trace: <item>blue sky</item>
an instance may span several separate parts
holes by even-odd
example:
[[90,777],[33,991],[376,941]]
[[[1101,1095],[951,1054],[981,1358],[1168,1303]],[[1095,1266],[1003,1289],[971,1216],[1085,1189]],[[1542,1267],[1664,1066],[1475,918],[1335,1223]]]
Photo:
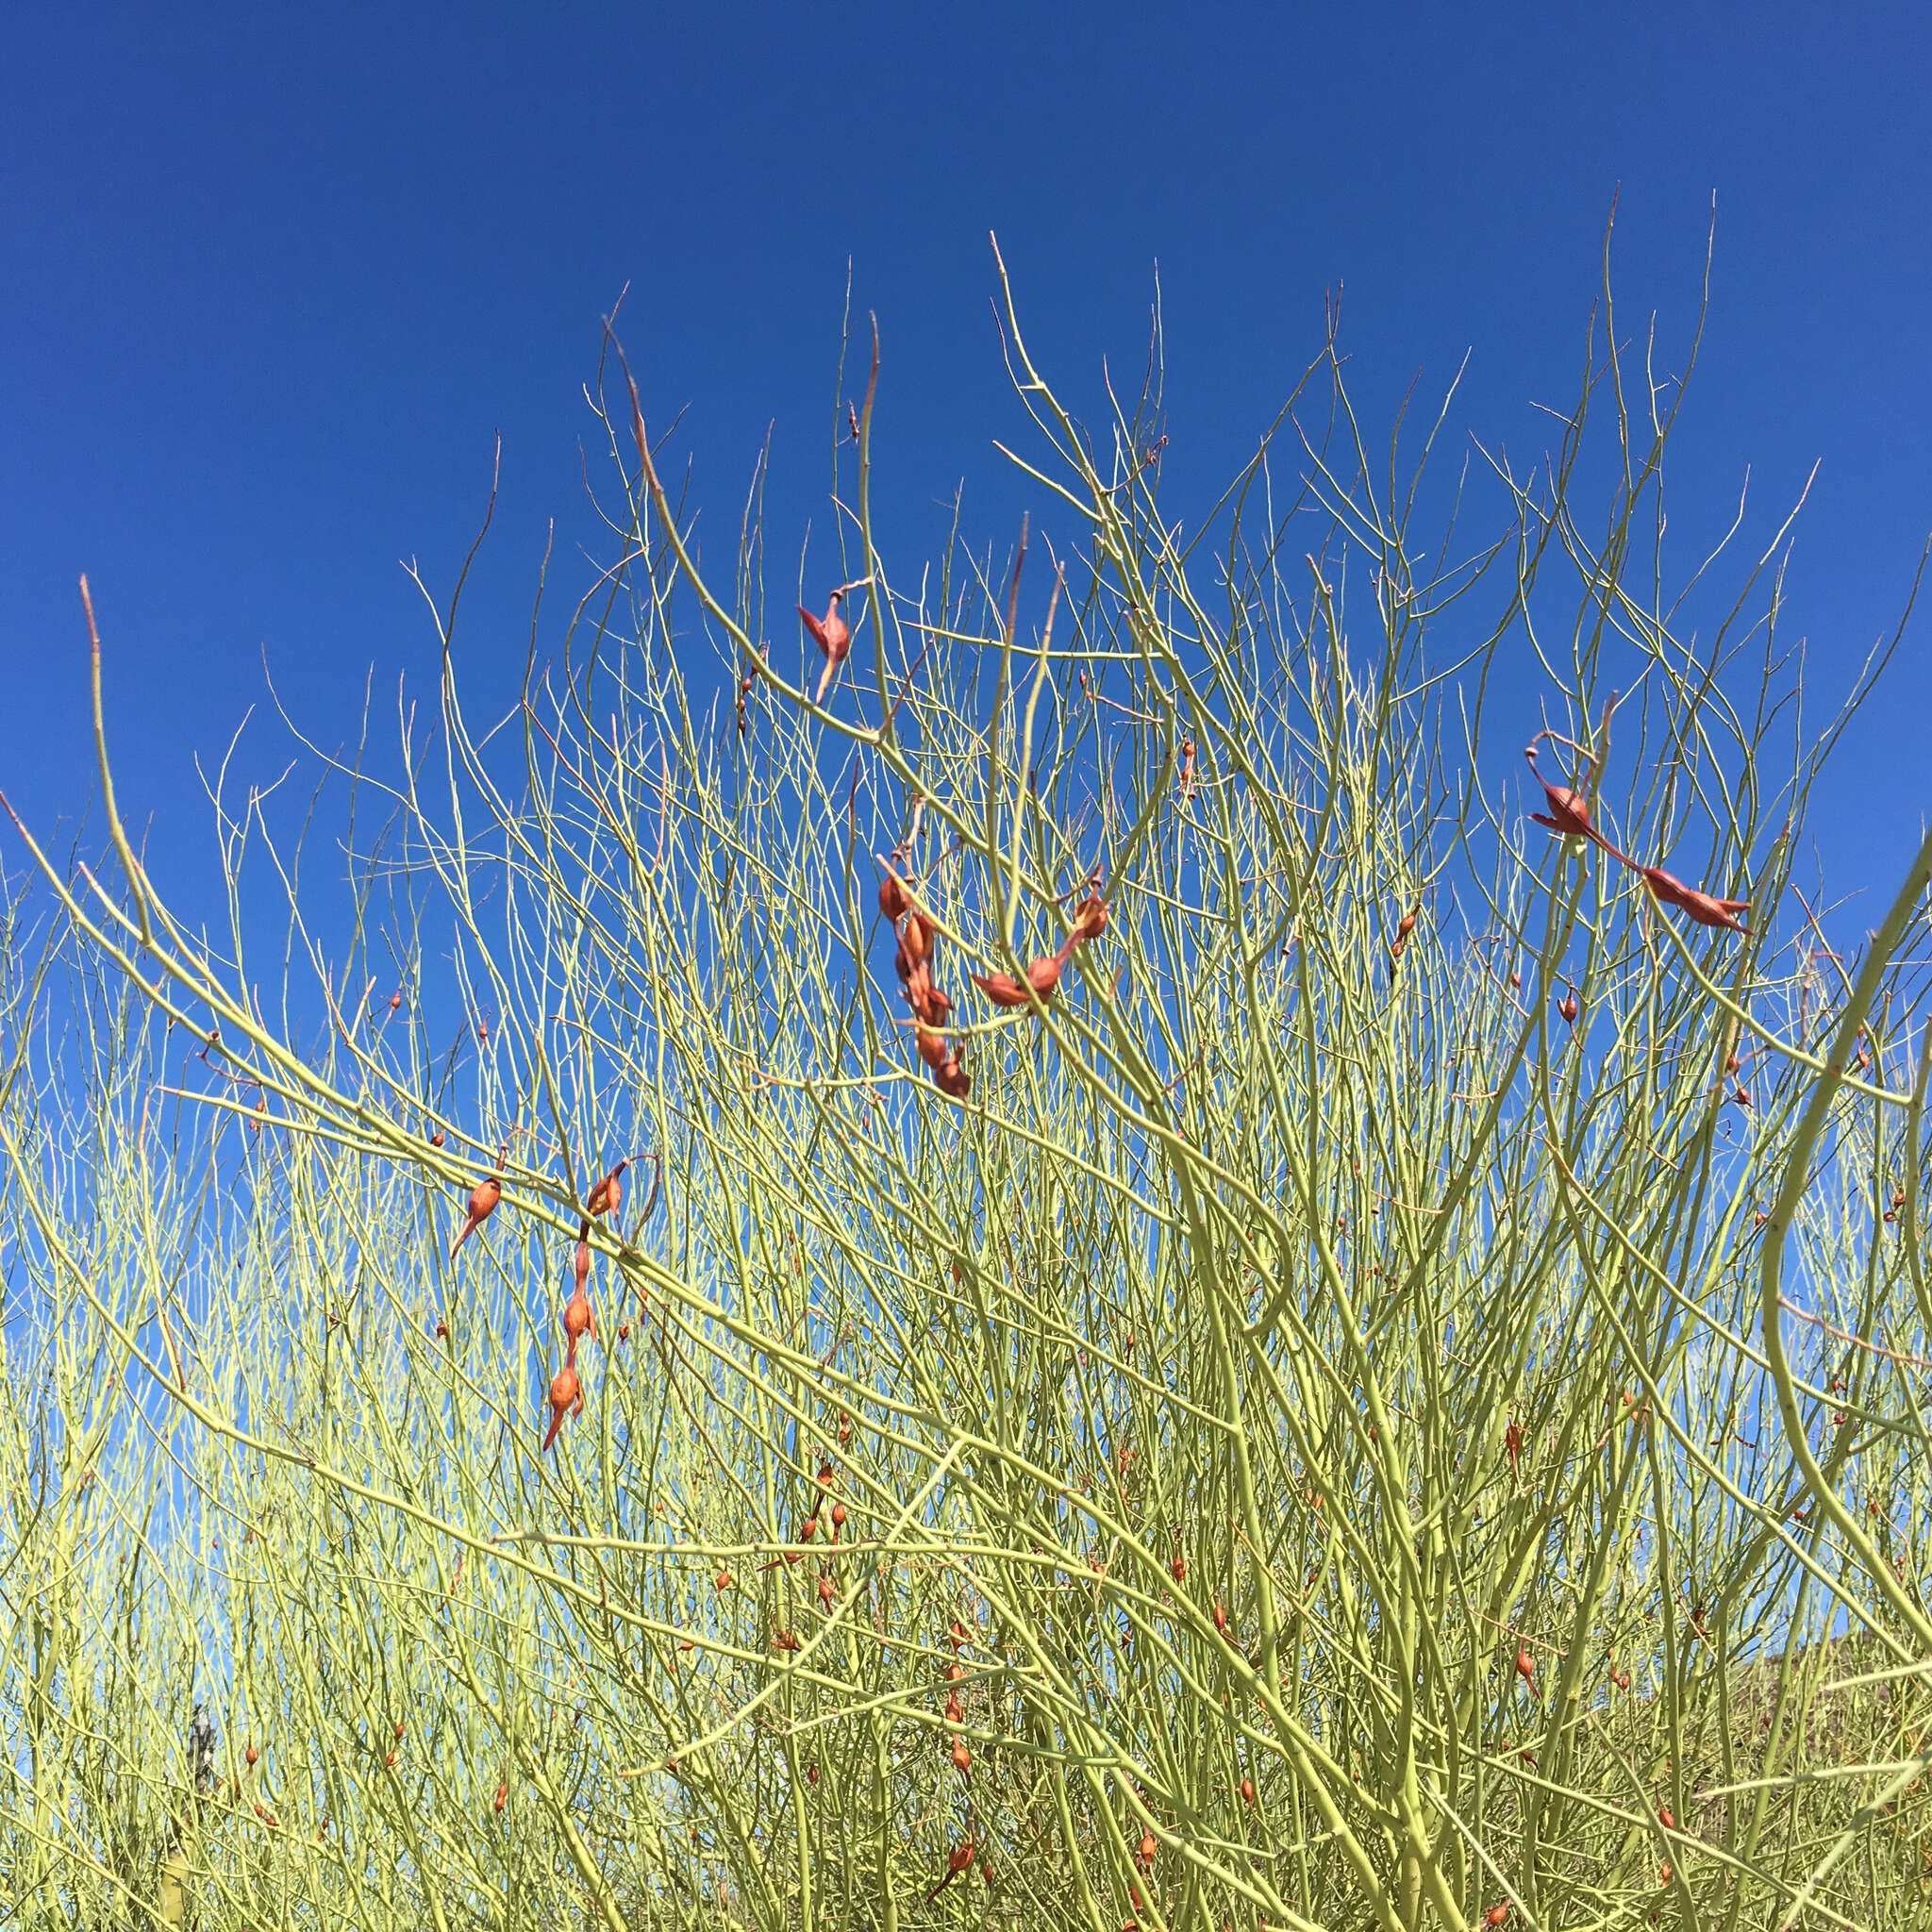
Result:
[[[1457,426],[1533,454],[1548,441],[1532,403],[1572,401],[1613,192],[1619,302],[1680,347],[1695,303],[1713,193],[1718,213],[1714,301],[1674,502],[1690,533],[1723,527],[1748,466],[1759,537],[1821,461],[1790,585],[1821,705],[1897,614],[1932,513],[1931,13],[1922,8],[1107,8],[513,9],[9,9],[0,44],[0,783],[41,830],[85,805],[92,781],[77,573],[90,572],[109,651],[108,719],[124,810],[176,858],[176,891],[199,898],[213,862],[193,759],[219,754],[271,660],[290,708],[324,742],[351,733],[370,666],[379,691],[434,677],[435,642],[402,557],[445,591],[475,529],[501,429],[504,488],[467,602],[466,689],[511,694],[548,519],[581,529],[578,452],[601,317],[627,280],[625,336],[657,422],[683,405],[699,501],[733,524],[766,424],[774,425],[771,525],[780,595],[808,517],[826,526],[827,444],[846,270],[886,340],[877,451],[900,576],[938,529],[930,507],[966,478],[968,530],[1003,544],[1024,498],[990,446],[1021,422],[998,359],[988,230],[999,232],[1039,360],[1091,406],[1102,359],[1138,368],[1158,260],[1168,337],[1171,495],[1206,490],[1243,458],[1320,339],[1324,290],[1345,284],[1344,336],[1370,403],[1472,360]],[[1816,834],[1833,884],[1890,890],[1924,809],[1931,606],[1824,795]],[[263,725],[242,754],[251,776],[280,770],[289,741]],[[566,549],[552,581],[574,590],[585,573]]]

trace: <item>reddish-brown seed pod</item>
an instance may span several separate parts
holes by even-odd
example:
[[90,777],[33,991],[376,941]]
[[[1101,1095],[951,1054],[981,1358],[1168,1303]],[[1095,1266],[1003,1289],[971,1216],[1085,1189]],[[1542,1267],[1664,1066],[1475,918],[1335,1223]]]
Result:
[[245,1761],[251,1768],[258,1763],[259,1756],[258,1748],[251,1743],[246,1749],[244,1754]]
[[881,914],[895,924],[912,906],[905,884],[894,872],[888,871],[881,880],[878,891],[878,904]]
[[1557,1010],[1566,1023],[1574,1028],[1580,1010],[1579,1005],[1573,987],[1557,1004]]
[[[608,1213],[615,1214],[621,1205],[623,1193],[623,1176],[629,1163],[627,1158],[620,1160],[593,1188],[585,1205],[585,1212],[592,1220]],[[588,1273],[588,1253],[586,1249],[583,1258],[584,1269]]]
[[1671,1884],[1673,1877],[1673,1867],[1669,1860],[1664,1860],[1660,1866],[1660,1885],[1667,1887]]
[[500,1201],[502,1190],[500,1181],[493,1174],[486,1176],[473,1189],[468,1204],[467,1216],[464,1225],[454,1241],[449,1253],[449,1260],[453,1264],[458,1253],[470,1237],[494,1210]]
[[1506,1924],[1509,1915],[1510,1907],[1507,1903],[1500,1903],[1491,1907],[1485,1915],[1484,1924],[1490,1927],[1499,1927]]
[[1073,919],[1070,939],[1077,942],[1087,942],[1098,937],[1106,928],[1108,919],[1108,907],[1098,897],[1091,894],[1076,907]]
[[714,1579],[714,1586],[717,1591],[722,1592],[730,1587],[732,1580],[731,1574],[728,1568],[722,1568]]
[[586,1333],[595,1335],[595,1321],[582,1278],[565,1308],[562,1320],[568,1341],[568,1352],[571,1360],[575,1360],[577,1343]]
[[1173,1559],[1171,1566],[1172,1574],[1176,1581],[1184,1580],[1187,1574],[1187,1564],[1184,1556],[1176,1554]]
[[971,1076],[963,1070],[956,1054],[934,1075],[934,1085],[949,1097],[961,1101],[967,1098],[971,1086]]
[[432,1147],[441,1148],[444,1143],[445,1137],[441,1129],[438,1128],[429,1136],[429,1143]]
[[957,1739],[954,1743],[951,1755],[954,1767],[963,1775],[969,1774],[972,1760],[970,1751],[963,1739]]
[[968,1634],[962,1624],[957,1618],[948,1624],[947,1639],[955,1653],[968,1641]]
[[1139,1855],[1142,1865],[1150,1867],[1158,1852],[1158,1842],[1151,1831],[1144,1832],[1139,1847]]
[[1548,813],[1531,813],[1532,821],[1564,836],[1580,838],[1594,843],[1626,864],[1632,863],[1625,855],[1608,843],[1593,826],[1588,802],[1581,794],[1562,786],[1552,786],[1536,768],[1536,747],[1533,742],[1524,752],[1534,774],[1545,795]]
[[631,1331],[631,1326],[628,1321],[620,1323],[619,1337],[620,1341],[628,1341]]
[[435,1330],[435,1337],[440,1341],[446,1340],[448,1335],[447,1322],[439,1318]]
[[1675,1830],[1675,1821],[1674,1815],[1668,1807],[1659,1806],[1657,1812],[1658,1821],[1666,1830]]
[[565,1415],[579,1399],[581,1391],[579,1378],[574,1365],[567,1364],[553,1379],[548,1393],[548,1399],[553,1414],[542,1446],[542,1451],[548,1451],[557,1437]]
[[1700,924],[1740,932],[1744,930],[1736,915],[1749,910],[1749,901],[1724,899],[1686,886],[1673,875],[1657,867],[1639,867],[1639,871],[1658,902],[1684,911]]
[[949,1682],[957,1682],[964,1678],[966,1674],[964,1665],[956,1659],[948,1663],[946,1675]]
[[1240,1790],[1244,1804],[1252,1809],[1256,1800],[1255,1788],[1251,1778],[1244,1776],[1241,1782]]
[[1032,959],[1026,968],[1024,981],[1005,973],[967,975],[993,1004],[1004,1009],[1015,1009],[1028,1005],[1035,994],[1044,1003],[1053,997],[1072,950],[1073,941],[1054,954]]
[[391,993],[389,1003],[390,1010],[392,1012],[399,1009],[403,1003],[403,995],[399,990]]
[[834,1590],[829,1577],[821,1576],[817,1588],[817,1593],[822,1605],[829,1608],[834,1599]]
[[953,1011],[953,1003],[945,992],[932,984],[928,967],[922,965],[911,974],[907,986],[907,999],[917,1019],[929,1027],[941,1027],[949,1024]]
[[909,907],[906,915],[901,939],[901,949],[913,966],[931,961],[937,938],[937,926],[916,907]]
[[1515,1665],[1517,1673],[1527,1685],[1534,1690],[1535,1663],[1525,1645],[1520,1646]]
[[929,1905],[943,1889],[962,1873],[970,1870],[973,1863],[974,1848],[974,1841],[970,1838],[961,1845],[953,1847],[948,1854],[946,1874],[934,1888],[928,1898]]
[[810,1541],[816,1534],[818,1524],[816,1514],[806,1517],[800,1527],[800,1541]]
[[838,1532],[842,1529],[847,1519],[847,1512],[842,1501],[834,1503],[831,1512],[832,1530],[835,1539]]
[[1226,1610],[1217,1598],[1212,1607],[1212,1618],[1218,1632],[1225,1636],[1229,1621]]
[[943,1071],[954,1058],[953,1050],[941,1037],[923,1024],[917,1024],[915,1028],[915,1045],[920,1057],[936,1074]]
[[508,1788],[507,1783],[500,1783],[494,1797],[494,1810],[499,1813],[503,1810],[507,1799]]
[[795,607],[801,620],[825,660],[815,694],[815,702],[822,703],[850,647],[850,628],[838,611],[845,593],[842,590],[834,590],[830,594],[825,615],[822,619],[815,617],[802,606]]
[[838,1439],[841,1446],[849,1444],[852,1432],[852,1422],[848,1413],[841,1412],[838,1426]]
[[1508,975],[1508,982],[1512,991],[1520,991],[1522,984],[1522,976],[1519,971],[1512,970]]
[[392,1750],[386,1754],[385,1760],[386,1768],[393,1768],[397,1761],[397,1753]]
[[1520,1425],[1512,1419],[1506,1428],[1505,1437],[1506,1456],[1512,1473],[1516,1470],[1524,1441],[1524,1433]]
[[405,1734],[405,1724],[399,1720],[394,1727],[394,1735],[397,1740],[401,1740]]
[[808,1764],[807,1775],[809,1782],[815,1786],[819,1781],[819,1772],[815,1760]]

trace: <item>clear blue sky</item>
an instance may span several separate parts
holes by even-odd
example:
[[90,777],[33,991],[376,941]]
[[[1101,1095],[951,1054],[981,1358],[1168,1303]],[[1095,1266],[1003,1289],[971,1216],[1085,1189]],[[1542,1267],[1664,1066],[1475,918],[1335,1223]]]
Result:
[[[1173,489],[1204,485],[1241,460],[1319,339],[1324,289],[1344,282],[1346,340],[1372,394],[1442,381],[1473,348],[1462,425],[1527,450],[1547,441],[1530,403],[1571,401],[1610,197],[1620,185],[1619,300],[1681,343],[1717,195],[1715,299],[1676,504],[1692,530],[1726,520],[1748,464],[1760,534],[1822,458],[1792,575],[1790,617],[1825,698],[1897,611],[1932,512],[1932,12],[1923,8],[932,8],[846,9],[8,8],[0,38],[0,782],[42,829],[84,803],[92,783],[76,574],[91,573],[110,654],[109,718],[124,808],[206,882],[208,824],[192,760],[218,751],[260,685],[265,644],[294,712],[325,741],[351,731],[364,675],[433,677],[433,639],[400,557],[446,591],[477,522],[500,428],[504,491],[470,607],[468,690],[520,668],[546,519],[581,517],[577,449],[602,314],[628,280],[625,337],[658,422],[685,403],[701,501],[734,522],[756,447],[774,421],[774,544],[789,558],[808,514],[825,523],[825,450],[846,262],[886,338],[878,463],[898,505],[924,507],[967,478],[969,528],[1004,543],[1013,494],[989,444],[1016,427],[988,308],[993,228],[1015,273],[1036,354],[1074,392],[1091,398],[1102,355],[1138,365],[1158,259],[1168,327]],[[1928,607],[1817,827],[1835,883],[1889,887],[1925,804],[1932,626]],[[265,729],[243,760],[256,776],[279,769],[287,740]],[[906,509],[897,569],[931,527]]]

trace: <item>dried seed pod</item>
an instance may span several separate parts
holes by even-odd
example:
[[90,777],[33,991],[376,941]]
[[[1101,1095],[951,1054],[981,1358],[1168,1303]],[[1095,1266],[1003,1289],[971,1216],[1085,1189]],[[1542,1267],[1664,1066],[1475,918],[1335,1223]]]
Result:
[[904,917],[912,905],[905,883],[895,872],[888,871],[882,879],[878,891],[878,904],[881,914],[894,924]]
[[1507,1923],[1510,1908],[1506,1902],[1491,1907],[1485,1915],[1484,1922],[1485,1925],[1492,1928],[1501,1926]]
[[1639,872],[1658,902],[1684,911],[1700,924],[1740,932],[1745,930],[1736,915],[1749,910],[1749,901],[1724,899],[1686,886],[1673,875],[1657,867],[1638,867]]
[[928,1895],[929,1905],[942,1890],[962,1873],[970,1870],[974,1860],[974,1843],[970,1838],[961,1845],[953,1847],[948,1854],[946,1874]]
[[587,1333],[595,1335],[595,1322],[585,1288],[580,1282],[564,1310],[563,1324],[568,1339],[568,1357],[574,1362],[578,1341]]
[[795,607],[801,620],[825,660],[814,699],[822,703],[849,649],[851,630],[838,611],[845,593],[841,588],[830,592],[826,612],[823,619],[815,617],[802,606]]
[[258,1763],[259,1757],[258,1749],[251,1743],[245,1750],[244,1756],[247,1765],[252,1768]]
[[1531,813],[1533,821],[1560,835],[1581,839],[1594,843],[1627,865],[1633,861],[1604,839],[1593,825],[1588,802],[1583,795],[1565,787],[1550,785],[1536,768],[1537,746],[1533,741],[1524,754],[1543,792],[1548,808],[1547,813]]
[[1007,973],[967,975],[996,1007],[1008,1010],[1030,1005],[1030,993],[1044,1002],[1052,998],[1072,951],[1072,941],[1054,954],[1033,959],[1025,970],[1024,983]]
[[[623,1176],[630,1162],[622,1158],[593,1188],[585,1205],[585,1211],[589,1219],[596,1219],[607,1213],[615,1214],[621,1205],[623,1193]],[[584,1264],[588,1268],[588,1255]]]
[[916,906],[908,908],[902,930],[901,946],[908,961],[914,965],[932,960],[937,938],[937,926]]
[[1076,942],[1087,942],[1096,938],[1105,930],[1108,918],[1108,908],[1098,896],[1089,895],[1076,908],[1074,914],[1070,938]]
[[1241,1782],[1240,1790],[1244,1804],[1251,1808],[1255,1806],[1256,1798],[1255,1788],[1251,1778],[1244,1776]]
[[495,1794],[493,1807],[496,1812],[500,1814],[504,1808],[507,1798],[508,1789],[507,1783],[500,1783]]
[[972,1760],[970,1751],[963,1739],[957,1739],[954,1743],[951,1754],[952,1759],[956,1769],[963,1775],[969,1774]]
[[1573,987],[1557,1004],[1557,1010],[1566,1023],[1574,1028],[1580,1010],[1579,1005]]
[[581,1387],[575,1366],[568,1362],[552,1381],[547,1398],[554,1414],[542,1444],[542,1451],[548,1451],[557,1437],[565,1415],[581,1398]]
[[470,1194],[465,1224],[454,1241],[449,1253],[449,1260],[453,1265],[458,1253],[471,1236],[495,1209],[501,1198],[502,1189],[500,1180],[493,1174],[489,1174],[476,1184]]
[[1535,1685],[1535,1663],[1525,1645],[1520,1645],[1515,1663],[1516,1670],[1520,1677],[1534,1690]]

